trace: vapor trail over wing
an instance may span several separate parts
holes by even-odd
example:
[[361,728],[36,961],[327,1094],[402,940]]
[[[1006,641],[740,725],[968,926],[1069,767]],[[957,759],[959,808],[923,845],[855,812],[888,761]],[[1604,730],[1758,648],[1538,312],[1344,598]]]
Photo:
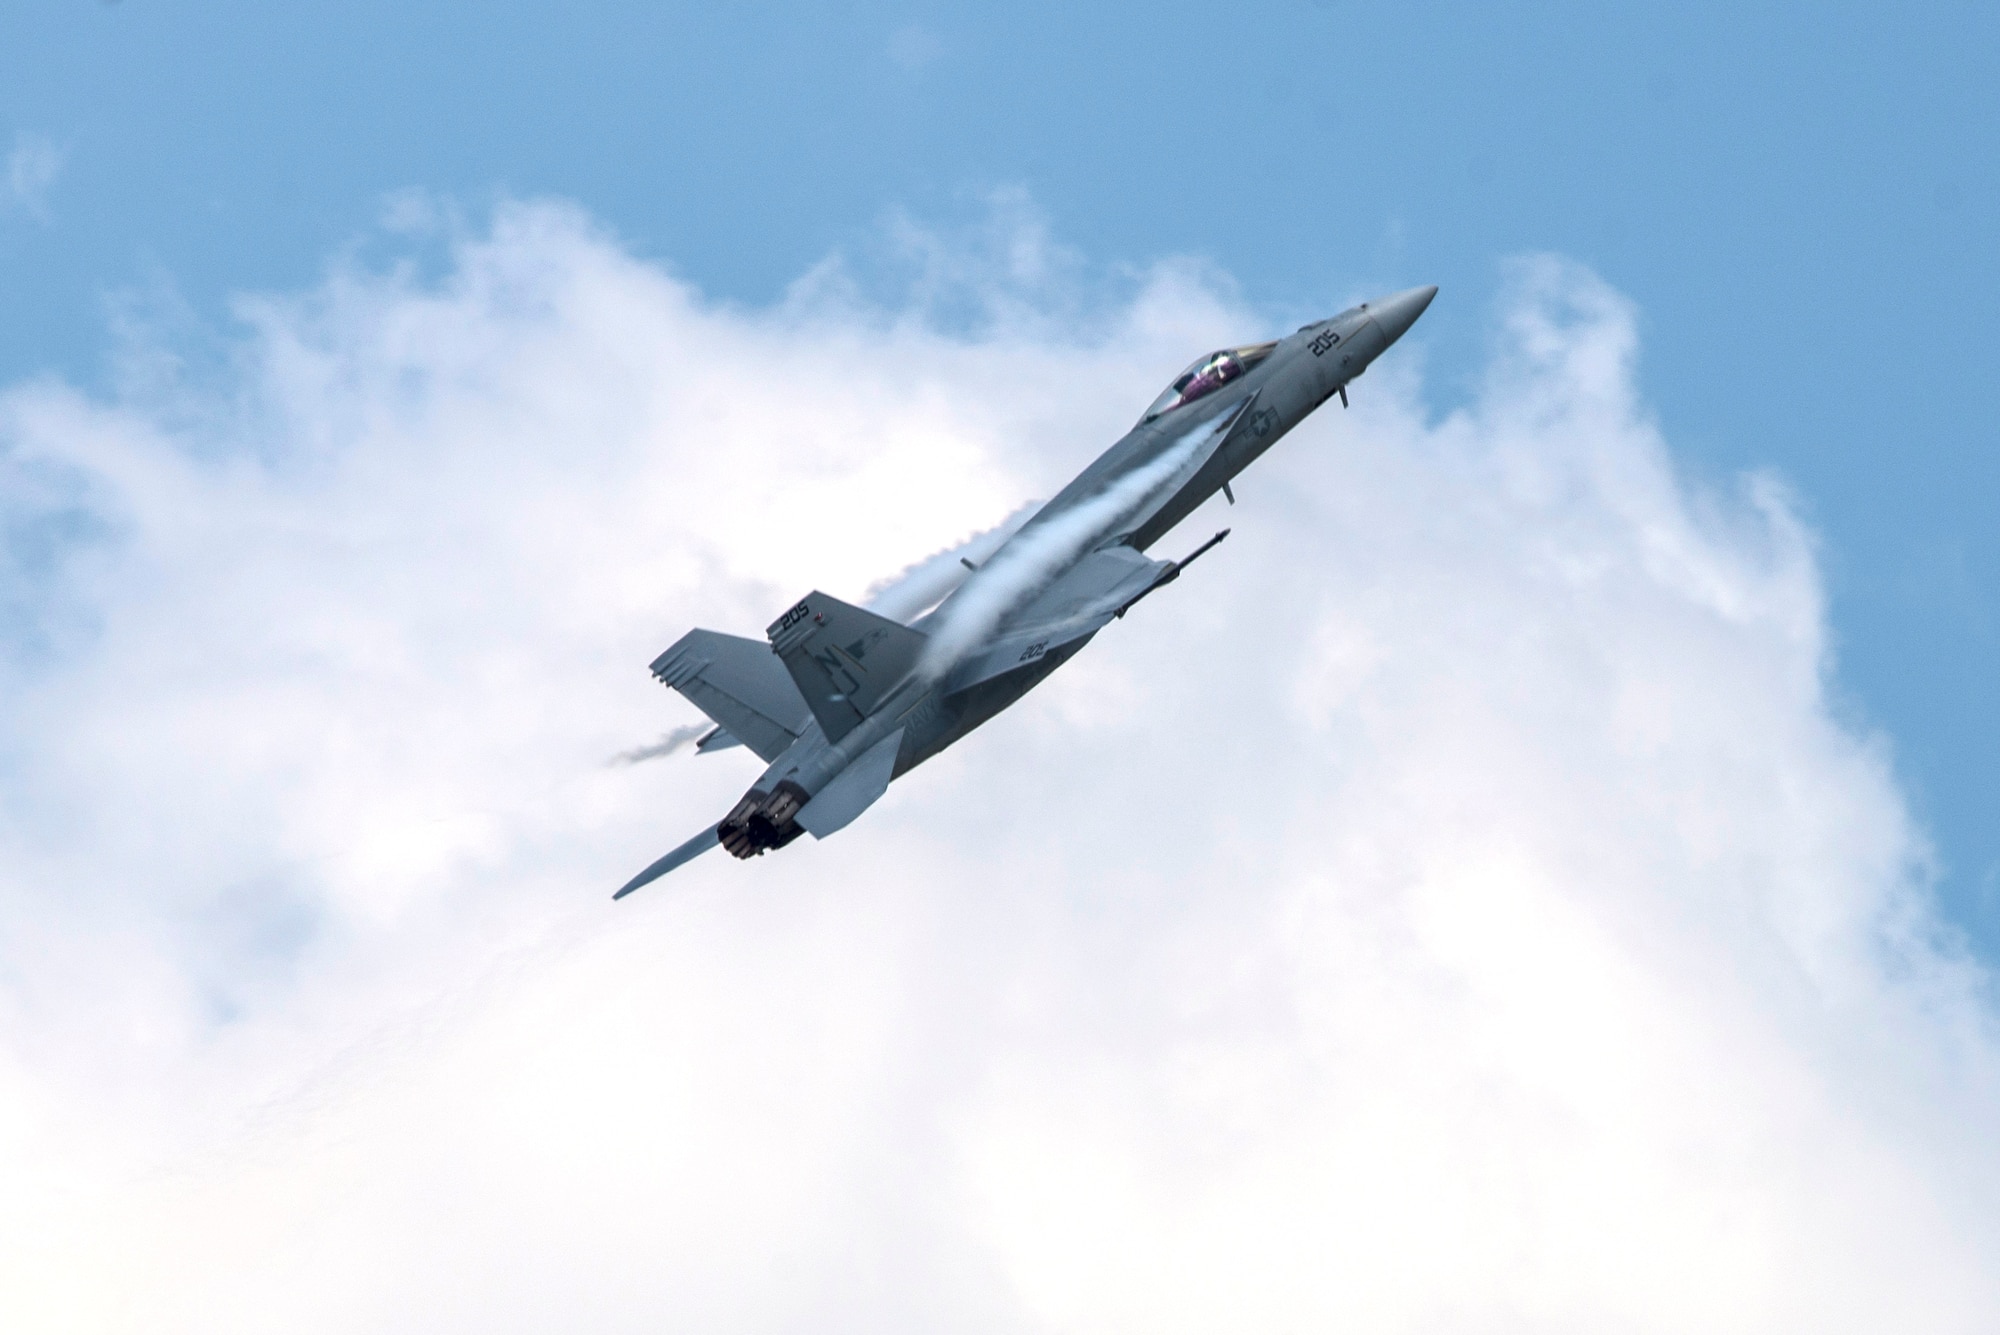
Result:
[[954,546],[934,553],[870,588],[863,604],[871,611],[907,625],[956,590],[972,571],[981,566],[1041,508],[1041,501],[1030,501],[1019,507],[995,527],[983,531]]
[[1121,530],[1156,495],[1187,474],[1225,436],[1244,406],[1240,405],[1181,434],[1167,449],[1070,507],[1056,513],[1039,515],[923,624],[930,638],[922,667],[933,676],[943,677],[996,632],[1012,613],[1047,588],[1091,549]]

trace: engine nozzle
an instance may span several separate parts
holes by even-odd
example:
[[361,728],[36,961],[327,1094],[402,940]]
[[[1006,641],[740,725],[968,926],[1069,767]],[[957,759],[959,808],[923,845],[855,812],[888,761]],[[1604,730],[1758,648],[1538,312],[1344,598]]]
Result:
[[794,818],[811,797],[795,781],[783,780],[769,794],[754,788],[747,793],[716,828],[717,841],[737,859],[750,859],[770,849],[781,848],[804,832]]

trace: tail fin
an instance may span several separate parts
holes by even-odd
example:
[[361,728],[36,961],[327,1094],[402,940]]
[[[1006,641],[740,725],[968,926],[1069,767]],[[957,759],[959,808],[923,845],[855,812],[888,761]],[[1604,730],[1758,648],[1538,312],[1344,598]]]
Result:
[[[724,729],[767,762],[775,759],[803,733],[810,717],[805,702],[786,671],[765,643],[706,630],[689,631],[652,663],[651,671],[665,684],[681,693]],[[702,749],[713,749],[706,738]]]
[[926,635],[815,590],[771,625],[768,631],[772,647],[829,739],[836,742],[884,701],[917,664],[926,643]]

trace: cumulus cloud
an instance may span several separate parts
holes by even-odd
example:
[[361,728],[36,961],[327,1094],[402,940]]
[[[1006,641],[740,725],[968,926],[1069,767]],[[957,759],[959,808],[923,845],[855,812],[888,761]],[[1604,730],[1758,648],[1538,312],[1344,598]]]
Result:
[[885,574],[991,527],[1086,464],[1193,352],[1269,332],[1227,293],[1172,265],[1089,319],[1006,318],[958,335],[819,283],[762,312],[712,304],[556,205],[513,205],[455,246],[443,280],[343,269],[311,293],[246,300],[233,384],[105,401],[47,381],[0,394],[5,724],[0,750],[0,1303],[13,1327],[100,1330],[1990,1329],[2000,1308],[1995,1042],[1981,975],[1950,947],[1924,895],[1923,853],[1883,754],[1830,711],[1823,598],[1810,535],[1770,478],[1717,494],[1685,483],[1635,393],[1633,312],[1591,275],[1550,260],[1522,266],[1477,400],[1443,419],[1426,410],[1414,346],[1398,349],[1242,479],[1232,542],[838,837],[741,865],[711,858],[614,907],[608,891],[729,805],[756,767],[742,752],[607,769],[630,736],[699,722],[645,668],[689,624],[752,634],[809,587],[859,599]]
[[43,221],[49,221],[48,195],[62,167],[64,155],[61,148],[44,136],[17,131],[6,165],[5,193],[0,198],[10,211],[17,211]]

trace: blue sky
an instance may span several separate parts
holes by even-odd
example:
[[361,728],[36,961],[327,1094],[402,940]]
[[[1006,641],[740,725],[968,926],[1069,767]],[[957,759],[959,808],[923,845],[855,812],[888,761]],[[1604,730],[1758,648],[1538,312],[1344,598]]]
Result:
[[[1927,904],[1926,831],[1935,841],[1946,919],[2000,960],[1993,434],[1986,396],[1994,289],[1996,19],[1989,8],[1320,5],[1082,9],[206,4],[93,1],[10,11],[0,72],[0,1138],[0,1324],[110,1330],[658,1328],[661,1312],[707,1330],[1434,1328],[1993,1330],[2000,1307],[2000,1066],[1990,974],[1961,957]],[[1422,281],[1443,291],[1411,336],[1242,479],[1223,552],[1108,632],[1016,710],[907,779],[841,837],[742,865],[712,857],[613,907],[609,889],[730,806],[755,771],[739,752],[605,764],[693,717],[643,666],[692,624],[753,634],[808,587],[852,595],[1060,486],[1195,353]]]

